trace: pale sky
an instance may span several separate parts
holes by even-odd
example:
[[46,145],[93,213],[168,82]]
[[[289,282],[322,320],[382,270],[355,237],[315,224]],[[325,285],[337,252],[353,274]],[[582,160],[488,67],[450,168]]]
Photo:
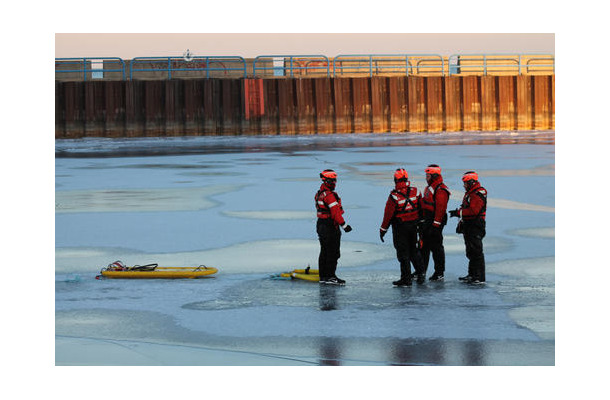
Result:
[[534,53],[555,54],[555,33],[198,33],[55,33],[55,57],[119,57],[125,59],[148,56],[181,56],[188,49],[197,56],[239,56],[251,58],[261,55],[325,55],[331,57],[341,54],[439,54],[445,56],[453,54]]

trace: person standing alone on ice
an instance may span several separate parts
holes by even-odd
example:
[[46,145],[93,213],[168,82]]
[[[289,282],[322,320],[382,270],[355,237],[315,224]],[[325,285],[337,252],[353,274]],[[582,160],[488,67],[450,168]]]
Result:
[[323,182],[315,197],[315,202],[317,213],[317,223],[316,228],[321,248],[318,261],[319,265],[320,284],[344,285],[345,281],[336,276],[337,263],[340,256],[340,251],[341,231],[339,227],[342,227],[346,233],[352,230],[351,226],[347,225],[342,215],[344,212],[341,203],[341,199],[335,191],[337,176],[336,172],[330,169],[326,169],[319,175]]
[[485,220],[486,216],[487,192],[478,180],[478,174],[474,171],[468,171],[463,175],[462,180],[464,184],[465,192],[461,207],[457,209],[450,211],[450,216],[461,218],[455,232],[463,234],[466,250],[466,255],[469,261],[468,266],[468,273],[465,277],[460,277],[459,280],[474,284],[479,284],[485,282],[485,261],[482,240],[486,233],[486,224]]
[[416,187],[411,187],[408,178],[408,172],[401,168],[395,171],[394,176],[395,188],[391,192],[386,203],[383,220],[380,229],[380,239],[384,243],[384,237],[390,225],[392,226],[393,242],[400,265],[400,279],[392,284],[396,286],[410,286],[412,282],[410,267],[410,262],[413,262],[418,283],[425,283],[425,273],[420,255],[417,251],[417,225],[421,218],[421,196]]
[[444,183],[441,174],[441,168],[435,164],[430,164],[425,170],[428,185],[425,190],[422,201],[423,215],[423,223],[421,231],[422,241],[421,251],[424,271],[427,269],[431,252],[434,263],[434,274],[428,279],[431,281],[443,281],[445,268],[445,253],[443,243],[443,228],[447,222],[447,205],[450,194],[448,188]]

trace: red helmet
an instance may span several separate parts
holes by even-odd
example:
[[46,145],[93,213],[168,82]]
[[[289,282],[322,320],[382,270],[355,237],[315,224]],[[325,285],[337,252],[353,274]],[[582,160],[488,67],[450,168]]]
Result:
[[394,179],[395,181],[404,180],[408,180],[408,174],[406,170],[402,168],[399,168],[398,170],[397,168],[394,174]]
[[474,181],[478,181],[478,174],[474,171],[469,171],[465,173],[464,174],[462,177],[462,181],[464,182],[468,182],[474,180]]
[[330,169],[326,169],[320,173],[320,178],[325,181],[330,179],[331,180],[335,180],[335,182],[337,178],[337,174],[334,170]]
[[425,173],[428,174],[434,175],[435,174],[441,174],[441,167],[435,164],[431,164],[425,169]]

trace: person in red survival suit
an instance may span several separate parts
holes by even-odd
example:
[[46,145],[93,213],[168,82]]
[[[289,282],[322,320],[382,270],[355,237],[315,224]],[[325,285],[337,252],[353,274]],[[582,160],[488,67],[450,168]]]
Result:
[[423,223],[420,231],[422,240],[421,254],[425,272],[429,263],[430,253],[432,253],[434,264],[434,272],[429,279],[431,281],[443,281],[445,268],[445,253],[443,243],[443,228],[447,222],[447,204],[450,196],[450,192],[448,188],[444,183],[441,174],[441,168],[435,164],[431,164],[425,169],[427,185],[422,199],[423,217]]
[[315,202],[317,213],[317,223],[316,228],[321,248],[318,261],[320,280],[320,284],[344,285],[345,281],[336,276],[337,263],[340,256],[340,251],[341,231],[338,227],[342,227],[346,233],[352,230],[351,226],[346,223],[343,217],[344,212],[341,203],[341,199],[334,190],[337,182],[337,173],[330,169],[326,169],[319,175],[323,182],[315,197]]
[[482,240],[486,233],[485,225],[487,198],[487,190],[482,186],[478,180],[478,174],[474,171],[468,171],[463,175],[462,179],[466,193],[465,194],[460,208],[450,211],[450,216],[461,218],[455,232],[463,234],[466,248],[466,255],[469,260],[467,275],[458,279],[467,283],[478,284],[485,282],[485,261]]
[[383,220],[380,229],[380,239],[384,243],[384,237],[390,225],[392,226],[393,242],[400,265],[400,279],[392,283],[396,286],[410,286],[412,282],[410,263],[413,262],[418,283],[425,283],[425,274],[421,257],[417,249],[417,242],[418,222],[421,218],[421,196],[416,187],[411,187],[406,170],[400,168],[395,171],[394,176],[395,188],[391,192],[386,203]]

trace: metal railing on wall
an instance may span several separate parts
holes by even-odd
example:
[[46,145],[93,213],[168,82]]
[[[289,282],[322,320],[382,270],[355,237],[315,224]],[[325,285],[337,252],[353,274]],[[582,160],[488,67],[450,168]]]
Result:
[[449,56],[449,66],[448,75],[468,75],[515,74],[520,75],[525,74],[534,74],[538,73],[543,74],[555,74],[555,60],[554,55],[530,53],[528,54],[454,54]]
[[333,58],[333,76],[358,75],[366,74],[371,77],[375,75],[406,75],[424,72],[428,74],[435,74],[444,75],[444,60],[442,56],[434,54],[394,54],[360,55],[339,55]]
[[103,80],[227,78],[313,77],[406,76],[413,75],[432,76],[473,75],[514,75],[555,74],[555,55],[532,53],[528,54],[453,54],[447,57],[435,54],[366,54],[337,55],[333,59],[323,55],[263,55],[247,60],[240,56],[194,56],[187,59],[180,57],[138,57],[126,61],[116,57],[55,58],[56,79],[73,80]]
[[308,75],[319,75],[319,71],[323,75],[330,77],[330,63],[328,57],[321,55],[262,55],[256,57],[253,62],[253,77],[270,76],[282,77],[286,76],[290,77]]
[[[172,79],[181,73],[187,77],[202,77],[209,78],[218,71],[221,75],[227,75],[233,71],[243,74],[243,78],[247,78],[246,62],[244,58],[239,56],[194,56],[188,59],[180,57],[137,57],[131,60],[129,77],[132,81],[134,72],[147,73],[153,77],[160,72],[167,73],[167,79]],[[198,74],[201,72],[205,74]]]
[[[84,81],[88,79],[103,79],[105,74],[119,73],[124,81],[125,80],[126,74],[125,62],[121,58],[115,57],[86,57],[82,58],[55,58],[55,73],[64,74],[72,73],[77,76],[81,76]],[[111,66],[118,65],[115,69]]]

